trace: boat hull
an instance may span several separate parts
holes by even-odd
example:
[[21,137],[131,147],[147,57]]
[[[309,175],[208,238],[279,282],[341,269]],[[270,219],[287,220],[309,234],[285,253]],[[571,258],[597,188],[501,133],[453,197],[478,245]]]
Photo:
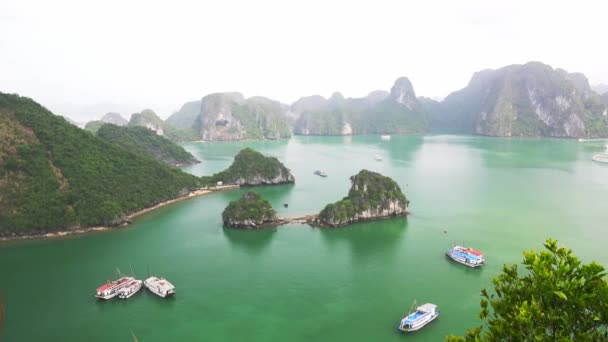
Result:
[[468,262],[466,258],[456,255],[448,251],[446,254],[447,258],[448,257],[452,260],[463,265],[473,268],[477,268],[482,266],[485,264],[485,260],[479,263]]
[[409,327],[407,327],[402,324],[398,327],[399,330],[405,332],[412,332],[417,331],[421,329],[428,324],[434,320],[439,316],[439,311],[438,311],[433,314],[430,315],[426,318],[420,322],[414,324]]
[[176,293],[175,292],[174,288],[172,288],[168,290],[163,291],[157,286],[152,282],[145,280],[144,282],[144,286],[149,290],[156,295],[160,297],[165,298],[172,296]]
[[136,286],[128,288],[129,287],[123,287],[119,292],[119,298],[122,299],[128,299],[138,292],[141,289],[142,285],[142,281],[138,281],[138,283]]

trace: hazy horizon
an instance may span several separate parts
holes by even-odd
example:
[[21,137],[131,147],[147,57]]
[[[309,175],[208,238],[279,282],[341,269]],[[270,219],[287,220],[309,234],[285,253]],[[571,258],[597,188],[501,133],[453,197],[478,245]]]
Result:
[[0,91],[31,97],[58,114],[64,114],[77,121],[85,121],[100,117],[108,111],[116,111],[126,116],[149,107],[165,118],[184,103],[214,92],[237,91],[247,96],[265,96],[289,104],[301,97],[317,94],[327,97],[337,90],[347,97],[360,97],[378,89],[389,90],[396,78],[405,76],[412,80],[417,96],[442,97],[465,86],[475,71],[536,60],[572,72],[584,72],[591,84],[608,83],[607,50],[602,47],[603,22],[608,4],[592,1],[573,3],[552,1],[493,3],[478,0],[462,3],[435,0],[417,4],[394,1],[379,1],[342,4],[317,1],[290,3],[282,1],[202,3],[178,0],[164,6],[141,1],[123,2],[114,0],[88,3],[65,0],[50,2],[27,0],[0,3]]

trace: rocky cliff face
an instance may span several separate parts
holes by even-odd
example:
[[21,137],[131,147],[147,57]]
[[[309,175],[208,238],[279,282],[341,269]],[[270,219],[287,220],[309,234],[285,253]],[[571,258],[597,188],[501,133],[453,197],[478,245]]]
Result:
[[277,219],[276,211],[274,210],[269,202],[263,199],[256,192],[247,192],[238,201],[231,201],[222,214],[223,222],[225,226],[236,228],[257,228],[274,223]]
[[125,126],[128,124],[128,120],[127,120],[118,113],[110,112],[104,115],[101,119],[101,121],[119,126]]
[[130,126],[140,126],[145,127],[155,132],[161,136],[165,135],[165,125],[162,119],[153,111],[149,109],[146,109],[139,113],[132,114],[131,118],[128,124]]
[[342,200],[332,204],[327,205],[320,213],[317,220],[320,225],[334,227],[347,225],[360,221],[385,218],[389,217],[407,215],[409,202],[401,190],[397,183],[390,178],[374,172],[363,170],[356,175],[351,177],[352,186],[347,197]]
[[175,127],[181,129],[188,129],[195,128],[198,132],[198,126],[194,127],[200,114],[201,106],[201,100],[186,102],[180,109],[180,110],[172,114],[165,122]]
[[374,91],[366,97],[345,99],[340,93],[334,93],[330,99],[325,99],[319,96],[314,96],[300,99],[292,105],[291,110],[298,118],[294,126],[294,133],[302,135],[340,135],[363,134],[378,134],[389,133],[400,134],[425,133],[428,127],[427,118],[417,99],[409,78],[402,77],[396,80],[390,92],[382,91]]
[[485,70],[475,74],[467,87],[448,96],[442,103],[438,114],[433,117],[433,127],[444,127],[467,133],[494,136],[542,136],[572,138],[603,137],[608,136],[608,119],[605,114],[606,108],[597,94],[592,91],[586,78],[582,74],[570,73],[560,69],[554,70],[549,66],[535,61],[524,65],[512,65],[496,70]]
[[[196,129],[201,140],[210,141],[220,141],[254,139],[274,139],[287,138],[291,136],[286,113],[284,107],[278,102],[262,97],[254,97],[246,99],[239,93],[216,93],[204,96],[200,102],[200,110],[190,127]],[[187,111],[185,113],[173,117],[172,121],[186,121]]]
[[204,180],[206,183],[214,184],[219,181],[225,184],[236,184],[244,186],[267,185],[294,183],[295,179],[288,168],[285,167],[277,158],[271,157],[267,157],[256,151],[250,148],[245,148],[236,155],[233,163],[229,168]]

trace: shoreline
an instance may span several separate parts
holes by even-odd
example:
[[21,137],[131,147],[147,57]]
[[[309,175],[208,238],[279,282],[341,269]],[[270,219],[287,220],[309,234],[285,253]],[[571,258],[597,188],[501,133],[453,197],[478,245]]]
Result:
[[159,203],[150,207],[133,212],[125,216],[119,224],[111,226],[97,226],[66,230],[35,234],[30,234],[15,236],[10,236],[0,237],[0,242],[9,241],[35,239],[49,239],[93,232],[105,231],[118,229],[129,226],[134,219],[145,214],[168,205],[195,197],[221,191],[226,191],[240,188],[240,185],[221,185],[223,186],[206,187],[191,191],[184,195],[168,200]]

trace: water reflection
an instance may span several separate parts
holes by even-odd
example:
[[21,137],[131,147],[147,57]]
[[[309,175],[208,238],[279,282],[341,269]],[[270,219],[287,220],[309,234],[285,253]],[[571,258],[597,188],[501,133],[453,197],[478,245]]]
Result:
[[[393,258],[403,234],[406,230],[408,224],[406,217],[399,217],[390,219],[366,222],[342,228],[330,229],[320,229],[321,236],[331,249],[340,244],[347,244],[351,252],[352,259],[355,261],[361,261],[369,259],[373,257],[388,257]],[[383,258],[383,262],[388,261]]]
[[278,228],[266,228],[250,230],[229,228],[223,228],[222,231],[227,240],[235,247],[244,251],[251,256],[258,256],[267,248],[272,240]]

